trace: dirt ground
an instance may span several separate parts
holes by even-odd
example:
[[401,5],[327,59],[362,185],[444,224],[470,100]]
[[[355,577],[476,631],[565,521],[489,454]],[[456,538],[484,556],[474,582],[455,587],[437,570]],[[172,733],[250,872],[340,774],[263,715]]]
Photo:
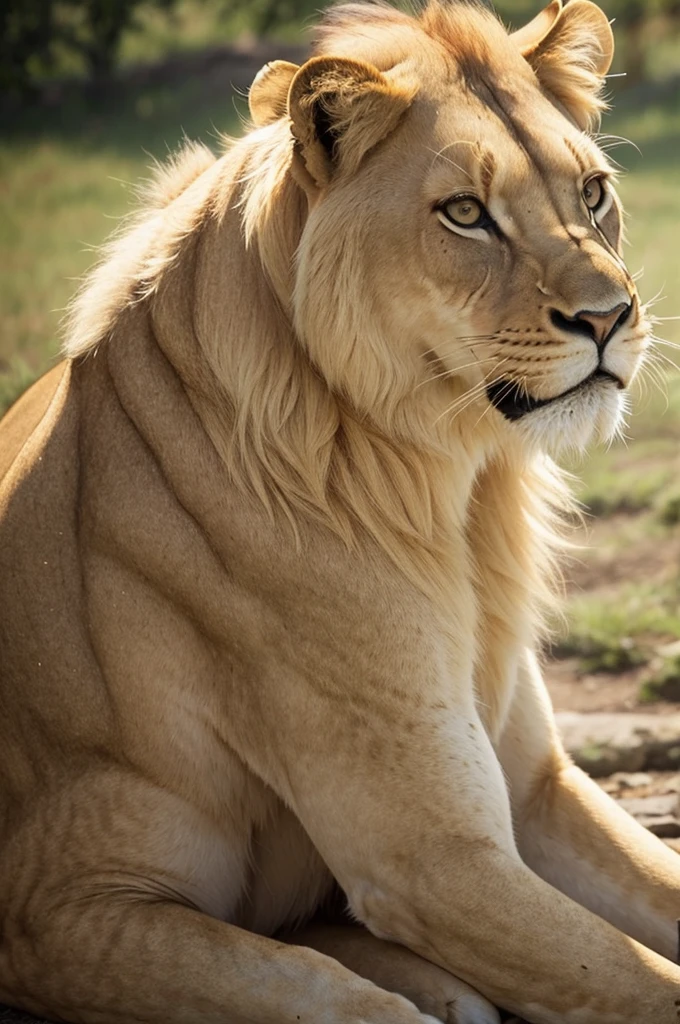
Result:
[[661,701],[641,704],[638,698],[640,686],[646,672],[644,667],[631,669],[617,674],[582,672],[578,658],[548,660],[545,666],[545,678],[556,711],[601,712],[623,712],[643,709],[645,713],[662,714],[680,710],[680,703]]

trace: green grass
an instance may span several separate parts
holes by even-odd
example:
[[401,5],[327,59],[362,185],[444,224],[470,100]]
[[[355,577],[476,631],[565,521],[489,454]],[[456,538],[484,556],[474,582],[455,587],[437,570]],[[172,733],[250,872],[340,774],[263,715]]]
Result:
[[669,375],[663,382],[649,383],[645,394],[637,393],[633,400],[634,410],[625,432],[625,439],[608,448],[594,449],[583,459],[569,466],[581,482],[577,493],[587,509],[592,515],[631,514],[652,510],[660,520],[670,526],[677,520],[676,508],[680,475],[680,375]]
[[[665,388],[639,401],[637,414],[630,419],[627,442],[591,451],[578,467],[570,466],[580,480],[577,492],[591,516],[607,519],[606,528],[598,532],[600,547],[605,543],[607,550],[593,553],[594,564],[615,564],[633,555],[630,580],[625,584],[597,586],[571,597],[567,607],[569,634],[552,651],[558,657],[578,656],[582,672],[618,672],[641,665],[653,666],[658,657],[658,646],[680,638],[680,568],[675,540],[680,524],[680,375],[667,380]],[[672,684],[663,673],[651,669],[640,695],[643,702],[671,692]],[[657,567],[651,584],[652,569],[645,554],[651,544],[659,551],[669,550],[665,568],[659,579]]]
[[680,652],[660,657],[640,687],[640,699],[642,703],[650,703],[662,700],[680,702]]
[[[620,191],[628,213],[628,264],[633,273],[644,272],[638,286],[645,302],[659,296],[652,313],[661,318],[678,316],[680,309],[677,292],[680,279],[680,249],[677,243],[677,235],[680,222],[680,191],[677,185],[677,176],[680,163],[680,80],[676,79],[662,88],[643,87],[630,94],[623,94],[614,114],[605,120],[603,131],[634,141],[640,152],[629,145],[620,145],[608,152],[626,167],[620,183]],[[680,320],[667,320],[660,325],[658,335],[680,343]]]
[[178,88],[168,85],[119,89],[118,95],[92,108],[75,92],[58,110],[23,116],[21,126],[11,126],[0,141],[0,264],[6,269],[0,279],[0,413],[26,384],[53,360],[59,349],[59,321],[79,279],[96,258],[96,249],[134,205],[133,185],[148,176],[154,158],[162,159],[179,145],[184,135],[216,145],[218,133],[239,131],[237,111],[230,95],[217,95],[199,78]]
[[568,612],[570,627],[569,635],[556,646],[553,653],[561,657],[579,656],[583,670],[589,672],[617,672],[642,664],[651,663],[660,647],[680,638],[680,576],[662,584],[628,583],[618,587],[615,593],[580,594],[572,599]]
[[602,131],[634,141],[639,150],[622,142],[608,153],[625,166],[618,186],[627,211],[627,262],[633,273],[642,273],[638,285],[643,301],[655,300],[651,311],[659,320],[655,334],[661,339],[652,358],[663,379],[654,369],[644,370],[632,396],[633,411],[624,441],[618,442],[608,450],[594,450],[573,468],[583,483],[579,495],[592,514],[634,513],[652,509],[671,526],[680,477],[680,377],[672,364],[680,365],[680,319],[673,319],[680,315],[680,248],[677,239],[680,222],[680,190],[677,186],[677,170],[680,165],[680,84],[677,79],[662,86],[643,86],[634,92],[622,94],[613,113],[606,118]]
[[11,271],[0,276],[0,302],[3,310],[0,341],[0,396],[11,395],[13,390],[7,377],[26,380],[30,369],[38,372],[58,349],[57,331],[59,315],[76,286],[76,279],[93,263],[92,245],[98,244],[113,226],[104,211],[123,212],[128,200],[118,178],[130,180],[140,172],[136,161],[107,150],[96,152],[44,137],[35,144],[0,145],[0,178],[3,183],[2,206],[0,210],[0,261]]

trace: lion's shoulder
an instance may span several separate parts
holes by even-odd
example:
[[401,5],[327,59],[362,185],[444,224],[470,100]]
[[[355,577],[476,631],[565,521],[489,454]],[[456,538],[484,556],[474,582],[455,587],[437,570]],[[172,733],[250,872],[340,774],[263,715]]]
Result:
[[3,419],[0,434],[0,481],[4,478],[25,443],[44,417],[69,367],[67,361],[62,361],[36,381],[13,405]]

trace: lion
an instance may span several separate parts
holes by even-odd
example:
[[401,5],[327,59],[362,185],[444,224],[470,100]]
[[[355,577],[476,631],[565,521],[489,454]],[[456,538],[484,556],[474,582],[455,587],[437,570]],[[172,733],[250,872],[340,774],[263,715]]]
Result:
[[557,451],[615,435],[650,338],[645,311],[621,255],[622,214],[611,168],[593,136],[614,44],[606,15],[588,0],[555,1],[512,35],[481,5],[432,1],[417,15],[372,2],[340,6],[326,15],[309,61],[266,65],[249,93],[253,126],[218,157],[195,145],[161,172],[136,222],[115,240],[72,307],[65,356],[7,415],[1,431],[0,1000],[48,1018],[74,1022],[140,1021],[161,1024],[494,1024],[501,1008],[536,1024],[679,1024],[680,968],[673,963],[680,903],[680,861],[575,767],[559,742],[537,655],[554,597],[568,487],[552,461]]

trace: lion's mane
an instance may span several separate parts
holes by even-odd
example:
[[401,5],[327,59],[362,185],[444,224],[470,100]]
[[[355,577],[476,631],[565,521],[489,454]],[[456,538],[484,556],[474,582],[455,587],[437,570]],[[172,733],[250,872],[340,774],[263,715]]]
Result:
[[[345,349],[332,355],[343,363],[343,383],[329,382],[300,335],[297,272],[306,259],[308,209],[305,196],[291,173],[294,145],[286,117],[227,142],[220,157],[192,143],[159,172],[143,196],[141,211],[109,246],[76,299],[68,316],[66,355],[79,360],[147,324],[199,408],[207,431],[228,465],[234,484],[250,492],[301,536],[309,519],[325,525],[351,546],[362,531],[372,537],[412,582],[438,600],[444,618],[452,565],[464,561],[478,585],[479,601],[494,637],[478,639],[479,651],[499,651],[518,639],[531,643],[541,629],[555,588],[554,552],[561,544],[556,523],[571,505],[564,477],[546,456],[528,456],[501,436],[508,426],[497,417],[479,415],[478,406],[451,419],[434,409],[424,388],[409,391],[385,352],[376,352],[389,338],[362,339],[359,325],[370,322],[369,297],[361,288],[361,258],[348,228],[342,262],[314,295],[319,319],[346,322]],[[349,5],[331,12],[319,33],[317,53],[371,50],[373,38],[389,27],[393,50],[414,45],[414,33],[454,37],[459,50],[479,35],[479,19],[495,25],[494,16],[478,8],[433,3],[419,21],[381,5]],[[587,118],[599,111],[585,63],[573,72],[571,86],[560,77],[560,101],[581,105]],[[488,664],[489,676],[503,667]],[[356,411],[369,406],[370,418]]]

